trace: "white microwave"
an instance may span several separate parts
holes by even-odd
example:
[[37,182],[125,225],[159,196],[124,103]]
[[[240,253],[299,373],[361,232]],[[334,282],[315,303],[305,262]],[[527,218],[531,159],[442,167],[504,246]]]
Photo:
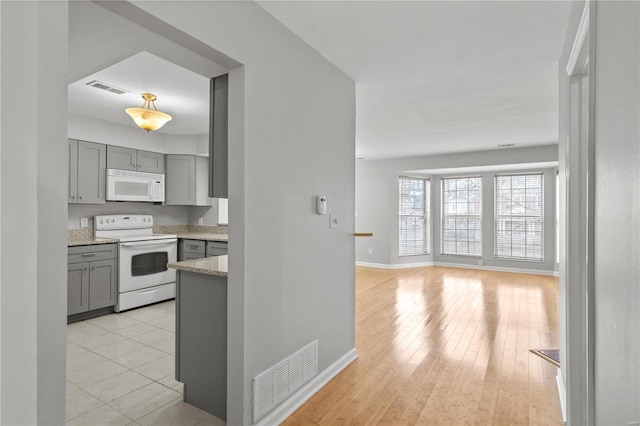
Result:
[[161,174],[122,170],[116,169],[107,169],[106,184],[106,200],[111,201],[130,201],[153,202],[164,202],[165,198],[165,175]]

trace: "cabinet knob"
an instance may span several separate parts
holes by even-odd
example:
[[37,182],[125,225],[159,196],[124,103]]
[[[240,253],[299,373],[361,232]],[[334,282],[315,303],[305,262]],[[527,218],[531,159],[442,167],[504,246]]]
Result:
[[74,200],[76,198],[75,195],[72,195],[71,198],[72,199]]
[[95,266],[92,266],[91,269],[92,271],[95,270]]
[[83,196],[81,194],[79,197],[80,200],[83,200]]

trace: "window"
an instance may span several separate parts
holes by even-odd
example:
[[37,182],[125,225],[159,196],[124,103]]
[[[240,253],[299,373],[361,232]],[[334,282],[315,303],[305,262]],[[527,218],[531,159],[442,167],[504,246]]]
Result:
[[544,225],[543,192],[543,173],[534,174],[504,175],[495,177],[495,213],[496,217],[495,240],[495,257],[502,258],[538,261],[542,261],[544,257],[543,237]]
[[429,253],[430,239],[429,229],[430,183],[429,179],[401,177],[399,180],[399,256],[414,255],[421,255]]
[[442,254],[450,254],[482,256],[482,177],[464,177],[462,178],[442,178]]

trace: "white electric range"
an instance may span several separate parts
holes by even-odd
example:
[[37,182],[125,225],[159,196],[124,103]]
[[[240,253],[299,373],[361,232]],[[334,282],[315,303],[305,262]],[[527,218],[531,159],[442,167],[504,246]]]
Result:
[[116,312],[122,311],[165,300],[175,298],[176,271],[167,267],[167,263],[177,261],[177,236],[166,234],[154,234],[152,229],[153,225],[153,217],[149,215],[102,215],[94,217],[95,237],[117,239],[119,246],[118,266],[119,274],[119,294]]

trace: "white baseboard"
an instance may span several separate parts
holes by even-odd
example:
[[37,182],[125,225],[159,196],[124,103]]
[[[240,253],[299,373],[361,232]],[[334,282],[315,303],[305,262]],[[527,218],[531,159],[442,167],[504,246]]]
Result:
[[378,268],[387,269],[393,269],[410,268],[417,267],[434,266],[433,262],[408,263],[404,264],[382,264],[378,263],[362,262],[356,261],[356,266],[362,266]]
[[459,268],[505,272],[531,274],[550,276],[558,276],[558,272],[531,269],[499,267],[495,266],[480,266],[465,264],[438,262],[425,262],[417,263],[395,264],[385,264],[355,261],[357,266],[361,266],[386,269],[396,269],[420,267],[433,266],[441,266]]
[[556,376],[556,381],[559,399],[560,400],[561,410],[563,418],[565,425],[567,420],[566,405],[566,392],[562,377],[562,372],[560,368],[558,368]]
[[358,358],[355,347],[348,352],[306,384],[255,424],[265,426],[278,425],[285,421],[289,416],[309,399],[345,368]]
[[555,277],[559,277],[560,275],[558,271],[554,271],[553,276]]
[[522,273],[527,274],[532,274],[550,276],[554,274],[554,271],[549,271],[529,269],[519,268],[511,268],[492,266],[481,266],[462,264],[452,263],[434,262],[434,266],[442,266],[460,268],[482,270],[486,270],[502,272]]

